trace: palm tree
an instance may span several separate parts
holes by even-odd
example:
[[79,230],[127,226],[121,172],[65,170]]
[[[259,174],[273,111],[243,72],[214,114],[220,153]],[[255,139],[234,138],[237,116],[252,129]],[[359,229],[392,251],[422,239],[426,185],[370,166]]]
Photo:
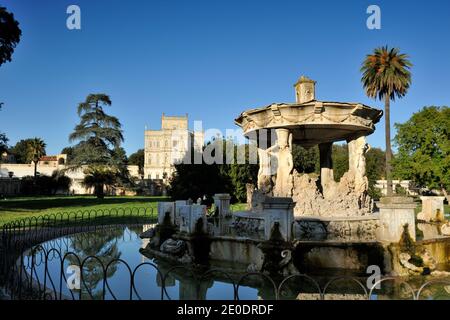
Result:
[[37,173],[37,168],[40,158],[46,154],[45,147],[46,149],[46,145],[42,139],[38,138],[32,138],[28,143],[27,150],[28,156],[28,160],[34,163],[34,179],[36,179]]
[[104,199],[104,186],[111,186],[115,184],[117,180],[117,172],[105,166],[88,166],[84,171],[85,176],[82,183],[84,187],[90,188],[94,188],[94,193],[98,199]]
[[389,48],[386,46],[375,49],[373,53],[366,56],[361,68],[363,85],[368,97],[385,101],[385,127],[386,149],[385,155],[386,163],[387,196],[391,196],[393,191],[392,188],[391,165],[392,152],[391,147],[390,116],[390,101],[396,98],[401,98],[405,96],[411,84],[411,74],[409,70],[412,66],[407,55],[401,54],[397,48]]

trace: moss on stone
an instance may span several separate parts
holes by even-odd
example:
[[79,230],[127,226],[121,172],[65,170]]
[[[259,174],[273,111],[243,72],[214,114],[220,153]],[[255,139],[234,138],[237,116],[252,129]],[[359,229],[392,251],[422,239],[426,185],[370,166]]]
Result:
[[159,237],[159,241],[158,245],[160,245],[166,241],[167,239],[171,238],[176,231],[176,227],[172,224],[170,216],[170,212],[166,212],[162,223],[157,225],[155,228],[155,235],[158,239]]
[[209,265],[209,259],[211,240],[210,236],[207,234],[206,230],[203,230],[204,222],[203,218],[199,218],[196,222],[194,231],[191,236],[191,240],[190,241],[192,246],[194,261],[196,264],[203,265]]
[[292,245],[284,240],[280,231],[279,223],[275,222],[272,228],[269,240],[262,242],[259,246],[264,255],[264,260],[262,268],[262,271],[267,271],[269,274],[274,275],[278,274],[281,271],[280,264],[283,258],[281,254],[283,250],[287,249],[292,250]]

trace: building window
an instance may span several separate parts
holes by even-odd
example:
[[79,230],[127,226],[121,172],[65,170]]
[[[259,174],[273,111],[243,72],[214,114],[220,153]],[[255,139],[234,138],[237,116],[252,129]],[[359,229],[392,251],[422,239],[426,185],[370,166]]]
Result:
[[174,140],[173,143],[173,147],[177,147],[178,141]]
[[156,174],[156,179],[159,179],[159,174]]

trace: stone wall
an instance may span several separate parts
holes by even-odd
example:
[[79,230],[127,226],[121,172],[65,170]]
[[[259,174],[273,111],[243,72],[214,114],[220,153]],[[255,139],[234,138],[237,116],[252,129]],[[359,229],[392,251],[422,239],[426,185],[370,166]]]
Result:
[[[84,177],[83,167],[75,170],[67,170],[69,166],[63,165],[58,165],[54,163],[49,164],[44,164],[38,165],[37,170],[41,175],[51,176],[55,170],[66,170],[65,175],[69,177],[72,181],[70,188],[70,194],[93,194],[93,189],[85,188],[82,184]],[[0,181],[7,181],[5,182],[0,182],[0,194],[2,194],[1,190],[7,191],[5,188],[10,188],[9,183],[9,172],[13,172],[13,178],[19,180],[26,176],[34,176],[34,164],[20,164],[0,163]],[[139,179],[138,166],[136,165],[129,165],[127,167],[132,178]],[[14,194],[19,194],[20,192],[18,188],[13,188]],[[105,190],[109,193],[111,190]]]

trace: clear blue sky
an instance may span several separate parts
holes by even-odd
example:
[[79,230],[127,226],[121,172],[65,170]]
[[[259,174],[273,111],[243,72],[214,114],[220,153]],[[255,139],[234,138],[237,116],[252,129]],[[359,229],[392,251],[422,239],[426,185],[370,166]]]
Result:
[[[295,100],[292,86],[302,73],[317,81],[316,98],[323,100],[360,102],[382,108],[383,103],[366,98],[361,85],[359,67],[365,55],[380,45],[396,46],[409,55],[413,63],[413,84],[407,97],[393,104],[392,122],[403,122],[424,105],[448,105],[450,100],[450,1],[364,1],[303,1],[165,0],[136,1],[92,0],[0,0],[20,23],[23,35],[11,62],[0,66],[0,100],[6,103],[0,114],[0,131],[6,133],[12,145],[22,138],[38,136],[46,141],[48,154],[56,153],[69,144],[67,138],[78,121],[76,106],[90,93],[104,92],[110,95],[114,105],[107,111],[119,117],[123,125],[125,140],[124,146],[129,154],[143,147],[145,125],[154,129],[159,128],[161,112],[173,115],[189,113],[191,125],[194,120],[204,120],[204,127],[235,128],[233,120],[245,109],[263,106],[275,102],[290,102]],[[82,15],[82,31],[71,31],[66,28],[66,7],[71,4],[80,5]],[[382,30],[366,29],[366,8],[371,4],[378,4],[382,11]],[[368,141],[374,146],[384,147],[384,125],[383,120]]]

